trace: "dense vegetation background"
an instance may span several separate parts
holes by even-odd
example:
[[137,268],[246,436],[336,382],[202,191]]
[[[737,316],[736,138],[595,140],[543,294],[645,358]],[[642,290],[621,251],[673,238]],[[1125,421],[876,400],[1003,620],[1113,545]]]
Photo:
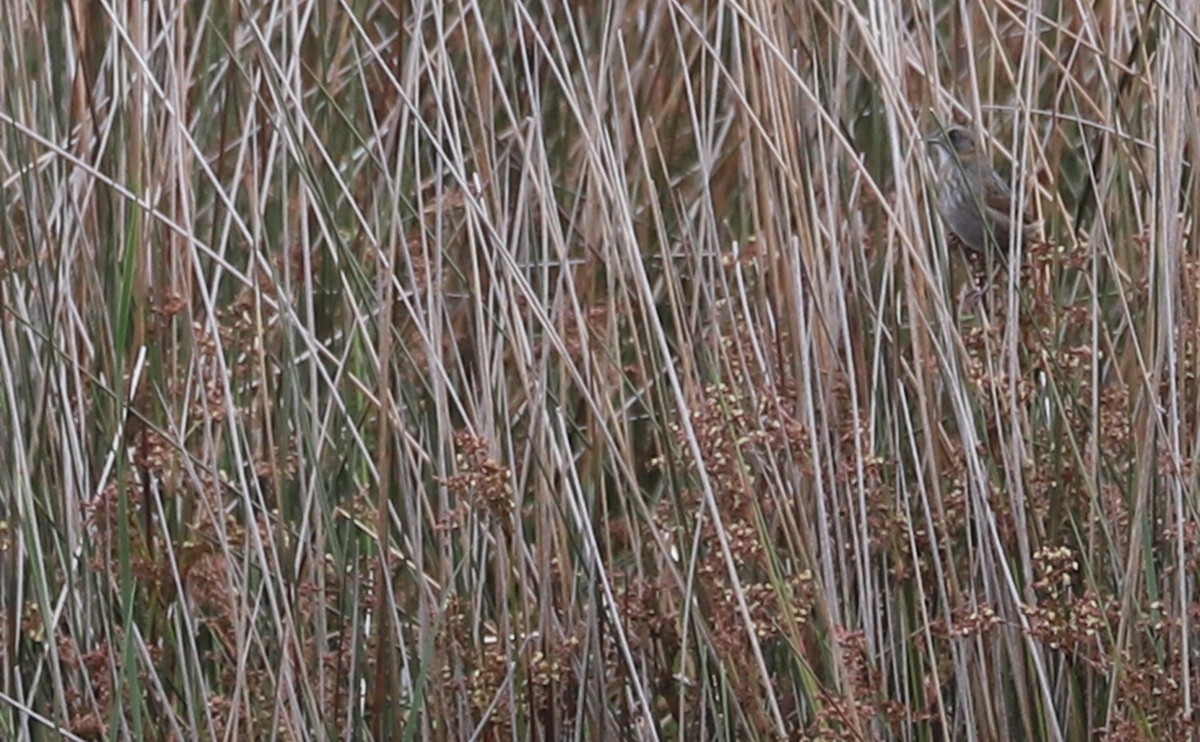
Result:
[[[1091,3],[855,0],[563,3],[444,0],[267,3],[51,0],[0,5],[0,738],[118,739],[884,739],[931,740],[1180,739],[1197,721],[1200,266],[1195,239],[1200,3],[1109,0]],[[1044,237],[990,280],[947,242],[929,207],[930,171],[920,135],[956,120],[988,134],[989,155],[1041,217]]]

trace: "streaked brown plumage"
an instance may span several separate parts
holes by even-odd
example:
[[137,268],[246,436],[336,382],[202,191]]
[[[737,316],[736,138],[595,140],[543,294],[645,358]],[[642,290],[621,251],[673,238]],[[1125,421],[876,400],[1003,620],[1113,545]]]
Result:
[[[1007,254],[1011,244],[1012,224],[1010,217],[1012,194],[1010,187],[992,168],[976,147],[974,136],[962,127],[953,126],[930,134],[924,139],[936,164],[937,190],[937,210],[946,228],[957,237],[967,249],[979,253],[985,253],[985,246],[995,245],[1001,255]],[[1019,239],[1022,243],[1029,238],[1031,230],[1028,214],[1022,214]]]

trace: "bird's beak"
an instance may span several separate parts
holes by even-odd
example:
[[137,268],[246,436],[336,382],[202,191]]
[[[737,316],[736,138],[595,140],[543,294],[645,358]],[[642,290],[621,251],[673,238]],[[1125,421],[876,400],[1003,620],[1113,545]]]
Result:
[[922,140],[926,145],[939,145],[943,140],[942,131],[935,130],[925,135]]

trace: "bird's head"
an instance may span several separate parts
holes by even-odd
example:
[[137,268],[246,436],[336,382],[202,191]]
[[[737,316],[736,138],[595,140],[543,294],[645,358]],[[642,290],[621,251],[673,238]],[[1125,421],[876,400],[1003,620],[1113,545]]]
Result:
[[930,149],[931,153],[937,153],[943,156],[953,156],[961,160],[974,156],[976,149],[975,139],[972,133],[965,128],[958,126],[952,126],[942,129],[940,128],[926,136],[923,140]]

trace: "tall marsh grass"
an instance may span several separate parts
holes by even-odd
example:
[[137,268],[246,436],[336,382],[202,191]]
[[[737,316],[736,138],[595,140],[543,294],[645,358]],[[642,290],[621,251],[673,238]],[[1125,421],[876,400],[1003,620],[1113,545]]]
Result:
[[[0,6],[0,739],[689,740],[820,739],[980,740],[1181,739],[1198,723],[1199,670],[1200,257],[1195,242],[1200,7],[1192,3],[918,2],[823,0],[768,2],[135,2],[53,0]],[[989,275],[946,241],[931,208],[922,132],[957,120],[989,133],[988,152],[1040,218],[1044,239]]]

